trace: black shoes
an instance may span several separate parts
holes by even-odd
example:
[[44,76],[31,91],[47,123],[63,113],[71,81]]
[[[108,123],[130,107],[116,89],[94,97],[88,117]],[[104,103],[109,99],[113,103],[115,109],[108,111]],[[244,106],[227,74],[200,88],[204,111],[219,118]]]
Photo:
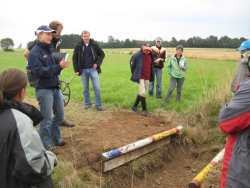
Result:
[[62,140],[58,143],[54,143],[55,146],[65,146],[67,143],[64,141]]
[[139,113],[139,109],[138,111],[137,107],[134,106],[130,109],[137,113]]
[[66,120],[63,120],[61,124],[61,126],[72,127],[76,126],[74,124],[74,123],[67,122]]

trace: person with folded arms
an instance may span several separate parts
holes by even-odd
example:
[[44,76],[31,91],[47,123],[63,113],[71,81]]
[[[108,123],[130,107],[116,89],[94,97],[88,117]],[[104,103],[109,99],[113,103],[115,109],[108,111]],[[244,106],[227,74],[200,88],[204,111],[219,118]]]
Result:
[[[167,57],[167,50],[163,47],[162,46],[162,39],[161,37],[157,37],[155,41],[156,41],[156,45],[151,47],[152,48],[152,52],[154,59],[154,79],[156,79],[156,96],[159,100],[161,99],[162,91],[162,70],[164,66],[164,62],[166,61]],[[149,82],[149,90],[148,92],[151,97],[153,96],[154,90],[155,81],[151,82]]]

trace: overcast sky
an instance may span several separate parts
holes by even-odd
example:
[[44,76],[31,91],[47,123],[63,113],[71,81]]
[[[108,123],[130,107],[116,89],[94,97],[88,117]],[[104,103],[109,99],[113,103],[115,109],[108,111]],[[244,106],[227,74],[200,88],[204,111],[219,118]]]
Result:
[[39,1],[33,0],[2,0],[0,4],[1,8],[0,13],[0,40],[3,38],[11,38],[14,42],[16,47],[22,44],[22,48],[26,47],[27,43],[35,39],[34,31],[41,25],[48,25],[51,20],[58,20],[62,22],[64,26],[62,34],[80,34],[82,30],[89,30],[92,38],[98,41],[108,42],[108,36],[112,36],[116,39],[123,40],[127,39],[146,40],[154,40],[158,35],[169,42],[174,36],[177,40],[185,39],[186,40],[194,36],[198,36],[202,38],[206,38],[213,34],[219,38],[226,35],[231,38],[237,38],[244,37],[250,40],[250,0],[171,0],[155,0],[151,1],[147,0],[91,0],[87,1],[83,0],[63,0],[59,1],[53,0],[48,1],[44,0]]

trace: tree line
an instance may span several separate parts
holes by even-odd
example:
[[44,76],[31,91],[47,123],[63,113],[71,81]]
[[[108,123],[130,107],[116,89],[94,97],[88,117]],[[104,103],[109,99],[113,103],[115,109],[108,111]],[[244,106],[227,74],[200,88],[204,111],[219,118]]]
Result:
[[[162,46],[167,47],[176,47],[176,46],[181,44],[182,45],[186,48],[235,48],[239,47],[241,43],[247,39],[243,37],[239,38],[229,38],[228,36],[224,36],[218,39],[218,37],[211,35],[210,36],[204,39],[198,36],[195,36],[186,40],[182,39],[178,41],[175,37],[172,37],[171,41],[163,41]],[[140,48],[143,41],[141,40],[129,40],[131,39],[121,40],[117,39],[112,36],[108,36],[108,42],[97,41],[101,47],[102,48]],[[74,49],[77,43],[81,40],[81,36],[76,34],[68,34],[60,36],[63,42],[59,45],[61,49]],[[14,46],[14,41],[10,38],[5,38],[0,40],[0,45],[5,51],[10,50],[12,50]],[[27,44],[26,48],[31,45],[35,41],[31,41]],[[152,45],[156,44],[154,40],[149,41]],[[22,44],[21,43],[18,48],[22,48]]]
[[[235,48],[239,47],[241,43],[247,39],[243,37],[239,38],[229,38],[228,36],[224,36],[218,39],[218,37],[211,35],[203,40],[200,36],[195,36],[186,40],[182,39],[178,41],[174,36],[171,41],[163,41],[162,46],[167,47],[175,47],[180,44],[187,48],[187,47],[192,48]],[[142,44],[143,40],[134,40],[126,39],[125,41],[123,40],[116,39],[112,36],[108,36],[108,42],[105,42],[97,41],[101,48],[140,48]],[[65,49],[73,49],[76,45],[81,39],[81,35],[70,34],[72,35],[62,35],[61,38],[63,42],[60,44],[60,48]],[[154,40],[148,41],[152,44],[150,45],[155,45],[155,41]]]

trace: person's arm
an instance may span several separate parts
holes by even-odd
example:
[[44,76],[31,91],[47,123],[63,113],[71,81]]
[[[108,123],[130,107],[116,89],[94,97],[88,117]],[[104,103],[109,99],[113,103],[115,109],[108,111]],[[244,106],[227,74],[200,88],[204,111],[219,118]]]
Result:
[[97,52],[96,51],[97,59],[95,63],[100,67],[105,56],[105,53],[104,52],[98,44],[96,42],[96,46]]
[[227,134],[234,133],[241,131],[248,127],[250,124],[250,79],[246,79],[241,85],[239,89],[235,94],[229,103],[225,105],[224,106],[221,110],[219,116],[219,125],[222,131]]
[[166,60],[167,62],[167,50],[164,48],[163,48],[160,53],[161,55],[161,56],[160,60],[164,63]]
[[188,68],[188,64],[186,59],[184,57],[184,67],[183,71],[186,71]]
[[137,55],[133,54],[130,60],[130,68],[132,75],[133,73],[135,68],[136,62],[135,56]]
[[77,76],[81,75],[80,74],[80,71],[78,67],[78,46],[75,46],[73,53],[73,54],[72,58],[74,71]]
[[25,58],[26,57],[28,60],[28,56],[31,50],[35,45],[36,43],[36,39],[28,48],[28,50],[27,48],[23,54]]
[[26,51],[25,49],[25,53],[24,51],[23,56],[27,58],[28,60],[28,56],[30,52],[31,51],[27,49]]
[[51,174],[53,170],[55,165],[57,164],[57,160],[56,156],[52,153],[46,153],[46,152],[39,135],[37,131],[33,126],[32,120],[25,115],[19,111],[13,109],[12,111],[15,118],[17,124],[16,129],[13,129],[13,137],[15,140],[13,148],[13,155],[15,159],[15,164],[13,172],[13,176],[21,181],[29,183],[35,183],[43,180],[47,178]]
[[63,68],[59,65],[61,64],[53,64],[50,59],[51,58],[45,58],[35,55],[37,54],[30,53],[28,59],[28,65],[29,67],[35,75],[39,78],[48,78],[59,75],[62,69]]
[[168,61],[167,60],[167,50],[165,48],[165,58],[164,62]]
[[171,58],[170,58],[167,65],[167,71],[169,75],[172,75],[172,71]]

